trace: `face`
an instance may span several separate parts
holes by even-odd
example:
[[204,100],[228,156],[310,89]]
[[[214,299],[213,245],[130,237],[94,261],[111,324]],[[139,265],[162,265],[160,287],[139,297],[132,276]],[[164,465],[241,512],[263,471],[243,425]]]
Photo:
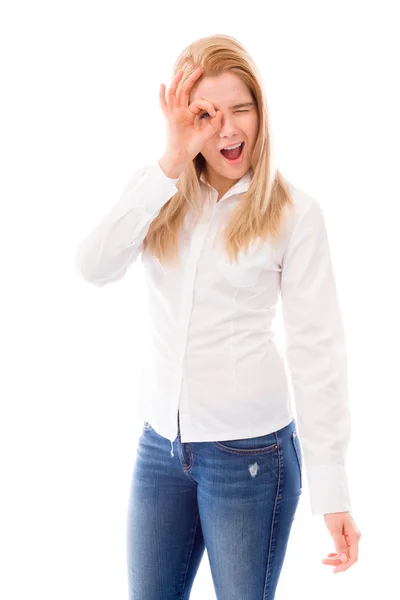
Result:
[[[221,126],[214,136],[205,143],[201,153],[206,161],[206,171],[212,186],[218,191],[220,197],[242,177],[247,172],[251,165],[251,158],[258,132],[259,122],[257,107],[247,86],[241,79],[232,73],[227,72],[215,78],[200,78],[191,90],[189,97],[189,104],[199,98],[203,98],[211,102],[217,110],[222,112]],[[238,164],[231,164],[219,150],[244,141],[241,160]],[[211,118],[208,112],[202,112],[199,117],[203,119]],[[250,106],[236,107],[236,105],[253,102]]]

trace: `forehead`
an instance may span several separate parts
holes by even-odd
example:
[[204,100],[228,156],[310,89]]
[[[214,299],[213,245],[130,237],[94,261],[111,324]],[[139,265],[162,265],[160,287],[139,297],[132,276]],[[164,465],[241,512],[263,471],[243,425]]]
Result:
[[224,73],[216,77],[201,77],[192,88],[189,95],[190,103],[199,98],[204,98],[214,103],[217,108],[224,107],[228,107],[236,103],[252,100],[250,91],[245,83],[237,76],[231,73]]

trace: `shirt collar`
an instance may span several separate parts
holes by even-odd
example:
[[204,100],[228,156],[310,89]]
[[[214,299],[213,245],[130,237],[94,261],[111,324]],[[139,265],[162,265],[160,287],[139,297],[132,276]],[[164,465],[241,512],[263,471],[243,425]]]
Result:
[[[249,187],[252,180],[252,173],[250,168],[242,177],[239,181],[236,182],[226,193],[221,200],[232,195],[242,193],[247,191]],[[212,190],[217,191],[206,182],[203,171],[200,176],[200,181],[204,183],[208,187]]]

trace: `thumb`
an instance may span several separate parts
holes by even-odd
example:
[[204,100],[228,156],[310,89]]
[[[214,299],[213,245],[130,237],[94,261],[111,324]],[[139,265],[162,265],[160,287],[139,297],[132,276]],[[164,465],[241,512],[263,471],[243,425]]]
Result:
[[343,535],[339,533],[335,533],[337,534],[332,534],[333,536],[336,551],[339,558],[342,562],[347,562],[348,560],[348,550],[346,542],[343,537]]
[[208,120],[208,124],[205,130],[204,129],[204,133],[206,140],[206,141],[212,137],[221,126],[221,123],[222,115],[221,111],[216,111],[216,115],[210,119]]

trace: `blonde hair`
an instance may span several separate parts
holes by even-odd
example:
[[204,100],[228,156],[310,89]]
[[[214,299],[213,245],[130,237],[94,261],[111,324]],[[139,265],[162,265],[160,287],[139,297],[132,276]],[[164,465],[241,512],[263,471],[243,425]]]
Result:
[[[287,184],[279,170],[275,168],[273,162],[268,110],[261,83],[261,77],[255,64],[243,46],[236,39],[226,35],[212,35],[197,40],[184,49],[176,60],[173,70],[174,75],[181,69],[185,70],[177,90],[199,66],[203,69],[202,77],[216,77],[227,71],[239,77],[248,87],[256,103],[259,117],[259,130],[251,161],[252,180],[247,191],[243,192],[241,200],[231,216],[224,231],[223,244],[230,261],[238,259],[238,253],[241,248],[246,249],[256,237],[262,243],[268,235],[274,240],[279,237],[286,207],[293,208],[293,201],[290,195]],[[176,186],[178,190],[161,209],[158,215],[152,222],[143,244],[163,264],[178,259],[178,235],[188,209],[192,207],[196,215],[200,213],[202,207],[200,177],[205,171],[206,161],[200,152],[191,162],[180,176]]]

